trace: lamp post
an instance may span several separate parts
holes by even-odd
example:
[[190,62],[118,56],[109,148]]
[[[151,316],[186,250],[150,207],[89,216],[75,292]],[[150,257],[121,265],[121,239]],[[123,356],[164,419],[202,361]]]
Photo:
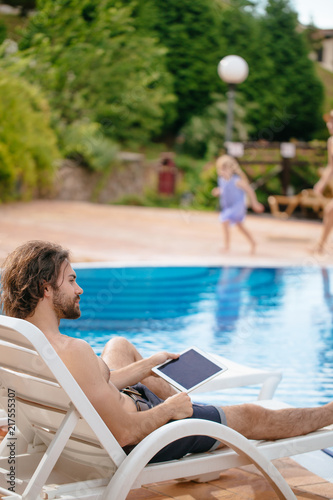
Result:
[[225,141],[226,143],[231,142],[232,138],[233,122],[233,113],[236,85],[243,82],[247,78],[249,70],[247,62],[242,57],[235,55],[230,55],[225,57],[219,62],[217,71],[220,78],[228,84],[228,90],[227,95],[228,99],[227,120],[226,126]]

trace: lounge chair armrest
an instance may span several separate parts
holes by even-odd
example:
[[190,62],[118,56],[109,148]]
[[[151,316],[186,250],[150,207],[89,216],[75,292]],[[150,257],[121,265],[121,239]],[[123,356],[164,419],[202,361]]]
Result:
[[260,385],[261,389],[258,396],[258,399],[270,399],[272,398],[277,387],[282,378],[282,372],[278,371],[258,369],[237,363],[221,356],[214,355],[216,358],[229,368],[228,370],[192,391],[191,395],[201,394],[205,393],[218,391],[226,389],[244,387],[256,385]]

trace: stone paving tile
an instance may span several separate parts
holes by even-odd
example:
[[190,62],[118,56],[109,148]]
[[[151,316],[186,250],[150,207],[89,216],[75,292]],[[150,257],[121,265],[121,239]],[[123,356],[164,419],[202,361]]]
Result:
[[[309,471],[301,466],[296,462],[289,458],[282,459],[273,461],[274,464],[278,469],[291,486],[307,489],[312,485],[317,485],[321,483],[325,483],[325,481],[314,473],[309,473]],[[332,497],[333,499],[333,483],[331,486]],[[333,466],[333,459],[332,461],[332,468]]]
[[[221,487],[235,494],[237,498],[242,499],[259,498],[263,500],[272,500],[276,499],[276,495],[273,489],[270,485],[260,474],[254,474],[240,468],[234,468],[236,469],[231,469],[222,473],[219,480]],[[224,498],[222,494],[221,494],[220,498]]]
[[310,493],[322,496],[324,498],[329,499],[333,499],[333,485],[329,483],[325,482],[320,482],[322,483],[315,484],[311,484],[301,487],[297,488],[300,490],[304,490],[308,493]]
[[132,490],[127,497],[126,500],[163,500],[170,499],[170,497],[168,497],[163,494],[158,493],[151,490],[147,488],[139,488],[141,489]]
[[[155,500],[155,497],[149,496],[151,492],[157,493],[163,496],[157,496],[156,500],[170,498],[177,500],[276,500],[277,496],[274,490],[262,475],[255,467],[250,465],[240,468],[232,468],[222,473],[219,479],[208,483],[181,482],[173,481],[163,483],[147,485],[139,490],[133,490],[126,500]],[[305,469],[291,459],[287,458],[273,461],[275,465],[285,478],[299,500],[327,500],[333,498],[333,485]]]
[[[149,489],[157,492],[162,493],[167,497],[175,499],[182,499],[187,497],[187,495],[190,499],[201,500],[205,500],[219,498],[218,494],[219,494],[221,490],[220,486],[216,482],[212,483],[196,483],[191,481],[187,482],[176,482],[174,481],[169,483],[149,485]],[[132,500],[136,500],[135,498]]]

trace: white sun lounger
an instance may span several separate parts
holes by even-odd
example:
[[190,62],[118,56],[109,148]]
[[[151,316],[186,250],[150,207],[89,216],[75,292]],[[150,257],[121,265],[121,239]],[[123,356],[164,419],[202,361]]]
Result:
[[[10,409],[15,425],[4,438],[0,446],[0,493],[8,500],[63,499],[124,500],[130,490],[145,484],[180,478],[199,478],[204,481],[215,477],[221,471],[228,468],[253,463],[262,471],[280,498],[296,499],[285,480],[271,463],[272,459],[333,446],[333,431],[327,428],[300,438],[268,442],[251,442],[233,430],[216,423],[196,419],[176,421],[163,426],[145,438],[130,454],[126,455],[41,331],[26,321],[0,316],[0,402],[4,409]],[[150,460],[162,447],[178,438],[194,434],[209,435],[225,443],[229,448],[208,453],[187,456],[179,460],[148,465]],[[277,403],[269,401],[275,407],[281,407]],[[14,463],[10,464],[10,458],[14,458]],[[262,401],[257,403],[267,405]]]
[[0,428],[6,426],[7,426],[8,420],[7,413],[2,409],[0,409]]

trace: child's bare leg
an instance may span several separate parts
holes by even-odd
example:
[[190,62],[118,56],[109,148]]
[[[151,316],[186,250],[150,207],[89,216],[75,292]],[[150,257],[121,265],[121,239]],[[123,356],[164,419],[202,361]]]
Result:
[[243,223],[238,223],[236,224],[239,229],[249,241],[251,246],[251,254],[254,254],[255,252],[256,247],[256,243],[252,236],[249,232],[244,226]]
[[222,227],[224,238],[225,245],[224,246],[224,251],[229,251],[230,245],[230,230],[229,221],[223,221],[222,223]]

